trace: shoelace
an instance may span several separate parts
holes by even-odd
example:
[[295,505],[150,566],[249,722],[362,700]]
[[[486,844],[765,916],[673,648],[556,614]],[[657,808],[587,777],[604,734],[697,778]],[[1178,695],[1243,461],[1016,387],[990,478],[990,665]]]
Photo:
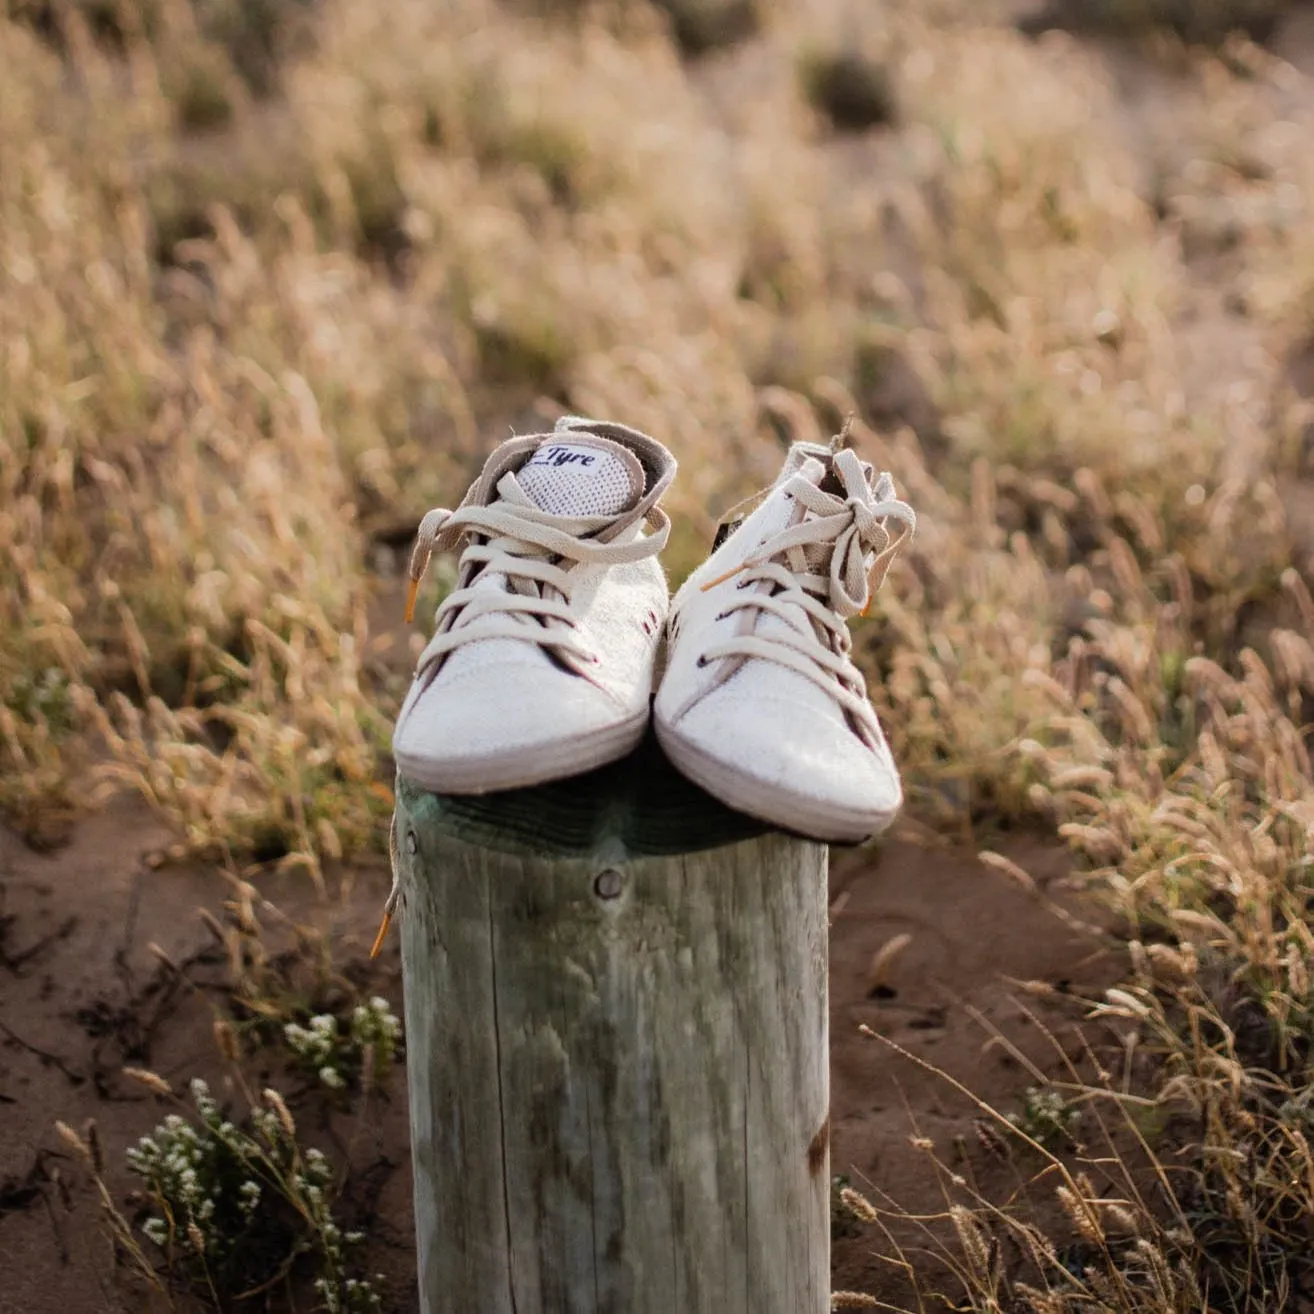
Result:
[[[548,513],[535,505],[510,471],[497,483],[498,500],[488,505],[463,505],[454,511],[438,508],[429,511],[420,523],[410,561],[406,619],[411,621],[420,584],[434,552],[452,551],[467,537],[474,539],[461,555],[461,567],[480,566],[465,586],[450,593],[437,610],[435,634],[422,655],[417,674],[464,644],[494,638],[531,639],[558,655],[591,665],[599,660],[568,633],[579,624],[571,608],[572,569],[579,564],[612,565],[637,561],[660,553],[669,537],[670,519],[656,507],[646,516],[655,533],[622,541],[600,542],[594,536],[616,521],[615,515],[570,517]],[[505,576],[507,589],[476,588],[478,581],[490,574]]]
[[[827,691],[856,721],[875,734],[879,730],[861,676],[849,657],[852,641],[845,620],[852,615],[865,615],[896,554],[915,530],[916,518],[911,506],[896,498],[892,477],[883,473],[872,490],[856,453],[846,450],[836,453],[831,464],[845,495],[827,493],[799,474],[787,481],[784,491],[811,512],[813,517],[778,533],[735,570],[703,585],[705,591],[741,573],[741,595],[726,606],[721,618],[743,610],[768,613],[787,623],[787,632],[741,634],[709,647],[700,657],[702,664],[721,658],[757,658],[785,666]],[[826,574],[814,568],[823,556],[829,559]],[[751,584],[770,583],[771,589],[748,591]]]
[[371,960],[377,958],[385,941],[399,903],[401,892],[400,883],[401,867],[397,836],[397,818],[395,810],[390,823],[389,838],[389,853],[392,882],[384,907],[380,925],[372,945],[369,956]]

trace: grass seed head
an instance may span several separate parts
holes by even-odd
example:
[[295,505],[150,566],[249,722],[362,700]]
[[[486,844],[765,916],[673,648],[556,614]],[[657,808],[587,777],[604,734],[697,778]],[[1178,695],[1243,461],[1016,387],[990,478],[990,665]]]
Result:
[[152,1090],[155,1094],[167,1097],[173,1095],[172,1088],[168,1082],[157,1074],[150,1070],[134,1067],[125,1067],[122,1071],[125,1076]]
[[273,1088],[264,1088],[263,1097],[275,1113],[285,1133],[290,1140],[295,1140],[296,1134],[296,1127],[294,1119],[281,1094]]

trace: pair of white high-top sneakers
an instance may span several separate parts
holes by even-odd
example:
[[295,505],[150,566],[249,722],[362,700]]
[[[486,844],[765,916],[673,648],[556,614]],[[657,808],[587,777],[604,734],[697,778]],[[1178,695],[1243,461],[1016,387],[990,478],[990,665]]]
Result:
[[[623,757],[643,739],[651,714],[662,749],[681,772],[729,806],[799,833],[830,841],[857,841],[886,828],[903,802],[899,776],[851,653],[846,618],[866,611],[894,553],[915,527],[913,511],[894,497],[893,484],[850,451],[803,443],[792,446],[778,480],[671,599],[659,558],[670,524],[658,501],[675,474],[675,460],[659,442],[623,425],[567,416],[549,434],[515,437],[497,447],[457,511],[433,510],[422,520],[410,564],[409,620],[419,583],[433,551],[461,549],[456,587],[443,601],[394,731],[394,755],[403,776],[438,793],[481,793],[531,785],[587,771]],[[649,710],[663,638],[666,667]]]

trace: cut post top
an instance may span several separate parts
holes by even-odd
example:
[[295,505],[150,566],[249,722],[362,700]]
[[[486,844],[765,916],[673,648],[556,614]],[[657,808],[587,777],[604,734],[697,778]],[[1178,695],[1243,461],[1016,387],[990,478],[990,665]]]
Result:
[[397,775],[397,799],[408,815],[432,833],[446,834],[478,847],[548,858],[586,857],[596,855],[640,857],[691,853],[745,841],[772,831],[772,825],[727,808],[674,770],[651,733],[638,749],[626,758],[586,774],[531,787],[479,795],[437,795]]

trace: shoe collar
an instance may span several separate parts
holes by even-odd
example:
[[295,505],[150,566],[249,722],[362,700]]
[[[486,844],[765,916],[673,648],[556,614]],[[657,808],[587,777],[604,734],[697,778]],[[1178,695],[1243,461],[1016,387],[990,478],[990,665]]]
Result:
[[677,464],[669,450],[646,434],[619,423],[566,415],[559,419],[551,432],[516,436],[506,440],[493,450],[461,505],[485,505],[496,497],[496,484],[507,472],[519,469],[533,452],[546,442],[567,440],[571,436],[592,436],[612,441],[635,457],[644,471],[645,490],[633,507],[617,516],[616,520],[596,536],[598,541],[607,542],[619,536],[643,518],[654,524],[662,519],[656,505],[673,480]]

